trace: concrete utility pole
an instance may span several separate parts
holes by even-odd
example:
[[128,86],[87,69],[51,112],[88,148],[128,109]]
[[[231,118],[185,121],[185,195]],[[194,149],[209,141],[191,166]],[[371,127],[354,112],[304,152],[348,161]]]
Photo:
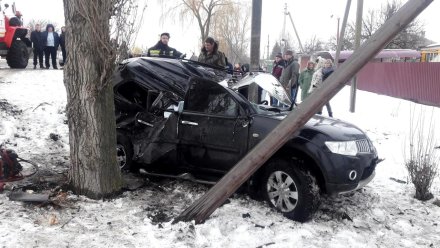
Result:
[[[363,6],[363,0],[358,0],[357,3],[356,27],[355,40],[355,50],[359,49],[360,45],[360,41],[362,28],[362,24]],[[357,84],[357,77],[355,76],[352,80],[350,95],[350,112],[354,113],[355,111],[356,94]]]
[[290,12],[286,13],[288,14],[292,25],[296,36],[300,47],[301,52],[304,53],[304,50],[299,36],[296,28],[292,18],[291,15],[291,13]]
[[[340,53],[344,39],[345,35],[345,30],[348,18],[349,12],[350,12],[351,0],[347,0],[347,2],[344,17],[342,25],[341,32],[337,35],[339,35],[337,38],[337,46],[335,58],[334,63],[336,69],[338,66],[339,61]],[[339,26],[339,18],[338,20],[338,28]]]
[[359,70],[381,50],[404,28],[421,12],[434,0],[410,0],[397,12],[367,41],[348,58],[346,62],[341,65],[338,70],[331,74],[325,83],[312,92],[312,96],[308,98],[296,108],[273,130],[259,143],[204,195],[177,217],[173,222],[194,220],[196,224],[202,223],[229,197],[245,182],[280,148],[326,103],[345,86],[345,82],[352,78]]
[[[252,14],[251,35],[251,39],[250,46],[251,44],[250,59],[250,72],[255,72],[259,71],[260,67],[260,54],[261,32],[261,27],[262,5],[262,0],[252,0]],[[259,102],[258,87],[256,84],[251,84],[248,89],[248,100],[255,102]]]
[[284,18],[283,22],[282,33],[281,42],[285,44],[280,44],[281,46],[281,53],[284,54],[286,50],[285,33],[286,22],[287,8],[287,3],[285,3],[284,11],[283,14]]
[[260,51],[261,31],[261,27],[262,5],[262,0],[253,0],[252,3],[252,13],[251,36],[251,44],[250,58],[251,66],[250,71],[259,71],[260,65]]
[[270,38],[268,34],[267,50],[267,55],[266,59],[269,60],[270,58]]

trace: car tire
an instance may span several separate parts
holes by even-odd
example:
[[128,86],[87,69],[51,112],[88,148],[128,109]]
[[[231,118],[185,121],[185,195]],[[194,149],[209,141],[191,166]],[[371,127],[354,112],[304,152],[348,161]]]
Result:
[[131,142],[129,138],[125,135],[123,133],[117,132],[117,160],[121,171],[131,171],[133,168],[133,147]]
[[10,48],[6,57],[7,63],[9,67],[15,69],[15,68],[22,69],[27,67],[29,59],[29,52],[27,47],[25,43],[21,40],[15,40]]
[[310,219],[319,206],[320,198],[319,186],[318,185],[316,179],[311,173],[292,161],[289,163],[288,161],[281,159],[272,159],[268,164],[263,175],[261,182],[261,190],[263,197],[268,203],[272,207],[276,209],[290,219],[301,222],[304,222]]

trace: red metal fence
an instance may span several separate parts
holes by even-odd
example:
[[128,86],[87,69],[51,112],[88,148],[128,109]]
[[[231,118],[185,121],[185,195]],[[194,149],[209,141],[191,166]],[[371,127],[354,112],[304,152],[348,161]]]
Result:
[[440,107],[440,63],[430,63],[426,62],[412,63],[376,63],[372,62],[363,67],[358,74],[358,89],[408,100],[428,105]]

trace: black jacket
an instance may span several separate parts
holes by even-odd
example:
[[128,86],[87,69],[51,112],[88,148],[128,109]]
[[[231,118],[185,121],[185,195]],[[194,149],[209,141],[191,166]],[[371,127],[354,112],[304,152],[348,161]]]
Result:
[[167,57],[178,58],[183,54],[181,53],[175,49],[164,44],[160,41],[158,41],[158,43],[154,46],[149,49],[148,48],[147,56],[150,57]]
[[62,32],[59,38],[59,42],[62,49],[65,49],[65,32]]
[[[47,46],[48,28],[51,27],[52,27],[52,30],[54,30],[54,26],[52,24],[48,24],[46,28],[46,32],[45,30],[42,34],[43,45],[46,46]],[[54,45],[55,49],[58,49],[58,47],[60,44],[60,38],[57,32],[53,31],[54,41]]]
[[322,81],[326,80],[334,71],[334,69],[332,68],[323,68],[322,70],[323,78],[322,76]]
[[31,32],[31,41],[33,45],[33,48],[41,50],[44,46],[43,36],[43,32],[34,30],[36,31],[34,31]]

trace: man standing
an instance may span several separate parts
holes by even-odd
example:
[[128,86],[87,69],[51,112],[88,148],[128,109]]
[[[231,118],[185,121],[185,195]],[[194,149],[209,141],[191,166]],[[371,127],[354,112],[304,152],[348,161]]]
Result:
[[66,60],[66,56],[65,41],[65,27],[63,27],[65,26],[61,27],[60,44],[61,49],[62,53],[62,63],[60,63],[60,66],[64,66]]
[[168,46],[168,43],[170,38],[170,34],[168,33],[162,33],[160,36],[160,40],[158,41],[156,45],[148,49],[147,56],[150,57],[163,57],[180,58],[183,54],[173,48]]
[[309,90],[311,86],[311,83],[313,75],[315,71],[314,69],[315,65],[316,64],[312,61],[309,61],[307,64],[307,68],[300,74],[298,82],[299,86],[301,89],[301,101],[303,101],[310,95]]
[[51,58],[52,62],[53,69],[58,69],[57,67],[57,63],[56,59],[57,51],[59,44],[59,34],[54,31],[54,27],[52,24],[48,24],[44,33],[43,31],[43,41],[45,45],[44,52],[45,50],[45,61],[46,69],[49,69],[50,65],[49,62],[49,58]]
[[298,89],[297,84],[299,73],[299,66],[298,62],[294,59],[294,55],[293,51],[289,50],[287,50],[284,55],[284,58],[286,62],[286,66],[282,73],[280,80],[281,83],[286,90],[292,100],[293,104],[296,100],[296,96],[297,90]]
[[43,48],[44,44],[41,29],[40,24],[36,24],[35,26],[35,30],[31,32],[31,40],[33,47],[33,53],[34,57],[33,59],[34,69],[36,69],[37,65],[37,57],[41,69],[43,69]]
[[[272,75],[279,81],[285,66],[285,62],[282,57],[282,53],[278,53],[275,58],[275,60],[273,64]],[[271,105],[274,106],[278,106],[279,104],[277,99],[273,97],[271,97]]]

